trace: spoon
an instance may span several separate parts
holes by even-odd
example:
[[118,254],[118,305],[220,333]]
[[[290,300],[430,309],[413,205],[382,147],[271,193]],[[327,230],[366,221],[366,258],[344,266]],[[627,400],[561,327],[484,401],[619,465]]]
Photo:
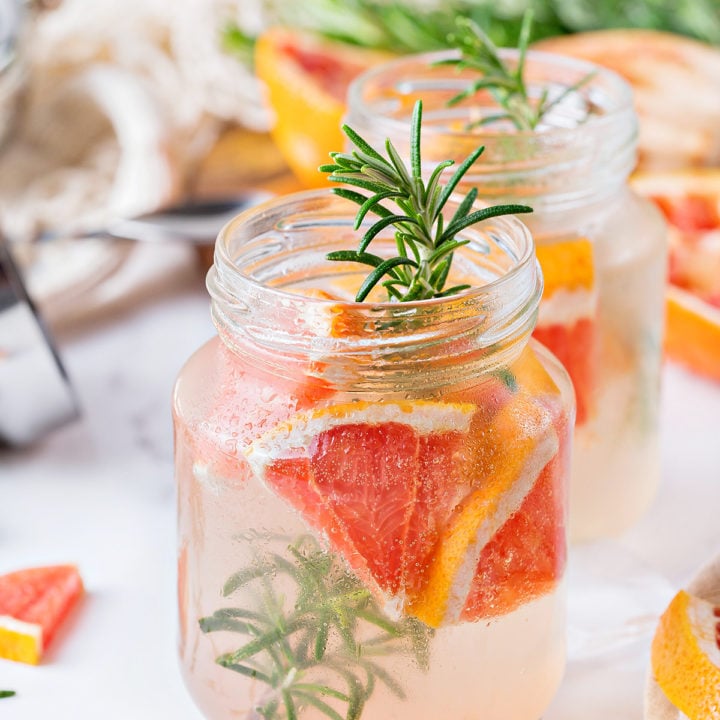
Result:
[[272,194],[254,191],[223,199],[201,200],[190,200],[131,218],[121,219],[110,222],[107,227],[98,230],[65,232],[56,229],[44,231],[39,238],[40,242],[59,238],[79,239],[90,238],[108,238],[157,243],[170,242],[183,242],[200,246],[213,244],[221,228],[239,213],[270,198]]

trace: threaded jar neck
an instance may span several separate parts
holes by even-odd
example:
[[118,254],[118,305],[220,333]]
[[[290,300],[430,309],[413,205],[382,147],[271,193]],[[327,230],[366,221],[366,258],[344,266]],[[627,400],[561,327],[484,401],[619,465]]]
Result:
[[[430,166],[450,157],[459,163],[481,144],[486,150],[464,178],[463,188],[477,187],[481,197],[488,199],[510,198],[530,204],[536,209],[571,209],[616,193],[625,183],[636,162],[637,124],[630,87],[618,75],[590,63],[541,52],[528,52],[525,73],[529,96],[536,97],[547,87],[551,99],[592,73],[591,79],[565,97],[534,130],[519,130],[507,120],[470,129],[470,123],[498,112],[498,105],[488,92],[481,92],[450,108],[446,102],[479,77],[477,73],[436,63],[457,56],[456,50],[408,56],[376,67],[357,78],[349,88],[347,122],[372,144],[389,136],[403,157],[409,156],[409,129],[414,100],[423,99],[423,159]],[[516,50],[501,50],[502,56],[512,65],[519,58]]]
[[[480,286],[452,297],[412,302],[352,302],[352,294],[365,274],[355,263],[329,262],[324,256],[331,251],[356,248],[360,235],[352,229],[357,206],[326,191],[308,191],[271,200],[236,217],[220,233],[207,283],[212,299],[212,315],[224,344],[239,354],[254,353],[271,372],[283,373],[294,363],[313,368],[334,382],[362,390],[450,384],[505,365],[518,355],[534,328],[542,283],[529,230],[515,217],[499,218],[479,224],[462,234],[471,242],[457,253],[453,266]],[[394,254],[395,246],[391,230],[373,242],[372,251],[380,256]],[[325,299],[315,288],[342,295],[343,299]]]

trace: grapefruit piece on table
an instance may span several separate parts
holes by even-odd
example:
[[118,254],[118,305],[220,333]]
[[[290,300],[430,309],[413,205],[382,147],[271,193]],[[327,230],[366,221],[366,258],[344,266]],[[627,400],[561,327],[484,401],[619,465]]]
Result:
[[0,576],[0,657],[37,665],[61,623],[83,592],[83,585],[76,566],[52,566],[21,570]]
[[309,33],[283,28],[273,28],[262,34],[256,43],[255,64],[257,76],[265,85],[269,104],[275,115],[274,125],[270,133],[289,166],[306,187],[325,187],[329,184],[325,176],[316,169],[329,161],[329,152],[343,149],[344,137],[340,128],[345,108],[345,95],[350,82],[367,68],[391,58],[388,53],[353,47],[346,44],[321,39]]
[[670,285],[666,294],[666,320],[665,351],[669,357],[695,371],[720,382],[720,307],[716,307],[706,302],[689,292]]
[[661,618],[652,644],[651,663],[653,677],[669,701],[690,720],[720,720],[720,606],[694,596],[683,590],[676,595]]
[[566,368],[572,380],[575,390],[577,405],[576,423],[581,426],[592,415],[597,369],[597,329],[596,320],[597,302],[592,243],[589,239],[580,238],[572,240],[537,246],[536,253],[544,276],[544,288],[534,337],[551,350]]
[[668,357],[703,375],[720,380],[720,170],[706,169],[659,173],[643,173],[635,176],[632,181],[634,189],[657,204],[669,223],[669,283],[666,300],[666,328],[665,349]]

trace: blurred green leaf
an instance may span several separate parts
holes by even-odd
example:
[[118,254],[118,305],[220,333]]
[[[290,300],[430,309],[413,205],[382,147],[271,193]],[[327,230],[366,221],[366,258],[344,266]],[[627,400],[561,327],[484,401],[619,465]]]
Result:
[[235,23],[229,23],[224,28],[221,36],[223,48],[228,52],[236,56],[240,61],[252,68],[255,42],[255,38],[248,35]]

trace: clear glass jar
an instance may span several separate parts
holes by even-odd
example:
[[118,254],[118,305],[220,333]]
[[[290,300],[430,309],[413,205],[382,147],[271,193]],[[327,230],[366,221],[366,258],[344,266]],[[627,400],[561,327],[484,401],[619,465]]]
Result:
[[[635,163],[637,127],[630,88],[619,76],[588,63],[543,53],[528,53],[526,76],[531,96],[549,86],[551,98],[593,72],[592,79],[560,103],[535,131],[519,131],[507,121],[469,129],[469,123],[499,111],[489,94],[479,94],[449,109],[446,101],[467,87],[476,74],[436,64],[453,52],[409,56],[377,67],[359,77],[350,88],[347,122],[371,143],[390,138],[404,157],[408,156],[409,119],[415,99],[423,99],[423,159],[429,166],[448,158],[461,161],[480,144],[486,150],[465,177],[460,192],[477,186],[481,200],[520,202],[534,207],[534,214],[522,216],[533,234],[546,283],[535,336],[561,360],[572,378],[578,400],[570,497],[570,538],[579,541],[617,534],[636,522],[653,499],[659,478],[658,411],[665,268],[665,224],[653,206],[630,191],[626,182]],[[505,59],[516,62],[516,51],[503,50]]]
[[[456,272],[483,285],[456,297],[412,303],[351,302],[361,278],[357,265],[326,262],[325,252],[356,246],[355,206],[322,190],[279,198],[240,216],[222,231],[208,279],[218,336],[195,353],[179,375],[174,398],[179,516],[180,651],[186,684],[207,719],[356,717],[365,720],[472,718],[487,720],[537,720],[554,694],[564,668],[564,593],[566,490],[574,406],[570,382],[560,364],[530,338],[542,288],[529,231],[515,218],[497,219],[464,233],[472,242],[455,257]],[[391,234],[373,242],[374,253],[391,252],[395,244]]]

